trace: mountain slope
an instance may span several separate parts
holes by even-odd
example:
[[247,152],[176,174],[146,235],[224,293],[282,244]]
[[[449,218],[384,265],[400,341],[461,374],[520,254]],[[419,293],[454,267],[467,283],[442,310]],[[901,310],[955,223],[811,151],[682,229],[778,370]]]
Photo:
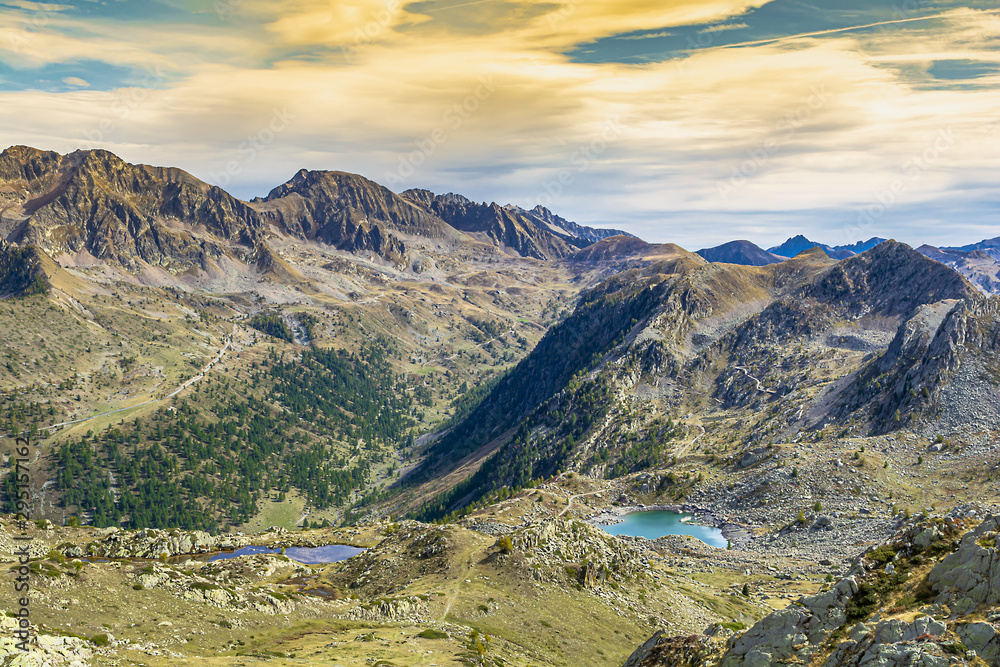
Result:
[[[583,295],[575,313],[545,336],[534,351],[467,416],[434,444],[424,473],[466,455],[498,436],[504,444],[483,450],[483,456],[496,450],[473,477],[424,508],[427,518],[454,510],[503,486],[520,486],[566,469],[605,475],[641,470],[673,447],[661,421],[667,417],[715,407],[751,417],[760,424],[747,434],[746,444],[758,443],[770,433],[795,434],[853,420],[874,433],[902,427],[895,410],[918,411],[933,421],[939,403],[948,399],[951,376],[938,370],[956,367],[942,351],[983,359],[993,354],[992,342],[1000,334],[991,307],[985,309],[975,288],[953,271],[920,255],[905,245],[889,241],[848,260],[833,262],[817,247],[792,260],[757,268],[725,264],[694,265],[680,260],[623,272]],[[902,354],[898,340],[915,327],[940,343]],[[907,379],[915,363],[936,383],[925,393],[913,393]],[[981,344],[965,354],[953,332],[964,327],[980,331]],[[926,315],[973,307],[977,319],[954,322]],[[998,398],[985,388],[970,409],[982,412]],[[652,448],[635,451],[634,437]]]
[[64,156],[18,146],[0,153],[0,186],[8,196],[3,213],[3,228],[9,231],[9,240],[24,244],[35,244],[53,257],[83,252],[137,274],[146,266],[157,266],[174,273],[203,268],[224,255],[240,256],[263,239],[264,222],[251,208],[214,186],[202,182],[180,170],[128,164],[107,151],[80,151]]
[[615,229],[594,228],[580,225],[555,214],[545,207],[539,205],[529,211],[519,209],[525,214],[533,217],[548,225],[551,230],[557,234],[565,233],[573,238],[592,243],[614,236],[622,236],[633,237],[629,233]]
[[779,246],[769,248],[768,252],[784,257],[793,257],[810,248],[819,247],[829,256],[835,259],[844,259],[871,249],[886,240],[875,236],[867,241],[860,241],[854,244],[837,246],[830,246],[811,241],[802,235],[798,235],[789,239]]
[[372,252],[399,263],[408,251],[402,236],[447,237],[454,233],[440,218],[400,197],[381,185],[357,175],[342,172],[300,170],[291,180],[275,188],[263,199],[254,200],[252,204],[264,217],[295,237],[321,242],[351,252]]
[[784,261],[785,257],[779,257],[763,250],[751,242],[744,240],[739,240],[726,243],[716,247],[700,250],[696,253],[710,262],[718,262],[754,266],[763,266]]
[[525,257],[540,259],[558,259],[568,256],[578,248],[589,245],[588,241],[577,239],[567,234],[557,234],[538,218],[515,207],[501,206],[497,204],[478,204],[460,195],[453,194],[437,195],[425,190],[408,190],[400,196],[439,217],[453,227],[478,239],[495,245],[506,251]]
[[995,295],[1000,293],[1000,252],[983,249],[976,248],[968,251],[956,249],[937,248],[929,245],[923,245],[916,250],[929,258],[947,265],[964,276],[986,294]]

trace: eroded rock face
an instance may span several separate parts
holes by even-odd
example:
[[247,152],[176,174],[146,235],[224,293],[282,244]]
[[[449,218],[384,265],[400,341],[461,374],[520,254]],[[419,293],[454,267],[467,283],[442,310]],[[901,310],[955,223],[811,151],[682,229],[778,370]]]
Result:
[[[1000,665],[1000,612],[1000,558],[996,544],[1000,517],[990,517],[963,537],[957,550],[943,558],[930,573],[929,582],[939,594],[937,604],[924,610],[936,614],[950,610],[953,619],[935,618],[925,614],[883,619],[879,610],[864,623],[847,626],[849,611],[857,612],[865,583],[878,573],[896,571],[892,562],[886,562],[885,545],[871,549],[856,560],[851,575],[823,594],[801,598],[794,606],[769,614],[742,635],[729,639],[722,653],[707,650],[711,643],[705,638],[665,637],[659,632],[635,652],[625,667],[769,667],[776,664],[821,664],[825,667],[943,667],[947,665]],[[919,553],[936,546],[967,524],[964,519],[950,516],[943,519],[924,519],[907,526],[890,545],[897,555]]]
[[1000,629],[996,625],[984,622],[976,623],[960,624],[956,627],[956,632],[961,639],[963,644],[969,649],[975,651],[977,655],[991,665],[1000,665]]
[[214,536],[202,531],[179,532],[150,529],[133,532],[110,528],[104,537],[87,545],[86,554],[81,553],[79,547],[68,546],[63,553],[70,558],[85,555],[110,558],[133,558],[156,559],[165,555],[169,557],[173,556],[236,549],[247,545],[251,542],[248,537],[240,535],[226,535]]
[[974,530],[964,536],[957,551],[944,558],[930,573],[929,580],[933,589],[939,593],[936,603],[950,605],[953,610],[971,611],[977,605],[1000,605],[1000,551],[997,547],[998,533],[1000,529],[1000,517],[990,517]]
[[858,584],[852,576],[839,582],[832,590],[818,595],[801,598],[798,604],[771,614],[765,617],[732,643],[720,664],[724,667],[761,667],[772,664],[778,660],[794,659],[807,662],[823,641],[846,621],[846,605],[858,591]]
[[947,631],[946,625],[928,616],[922,616],[909,623],[896,619],[879,622],[872,631],[860,624],[850,633],[851,639],[840,643],[825,663],[823,667],[851,667],[863,665],[867,667],[887,667],[919,665],[927,667],[952,664],[947,651],[942,644],[949,644],[945,638]]
[[361,620],[379,622],[418,621],[428,618],[428,606],[418,598],[412,596],[408,598],[389,599],[378,601],[371,605],[365,605],[357,608],[348,613],[348,618],[355,620]]
[[628,658],[624,667],[697,667],[710,664],[713,659],[717,659],[725,645],[723,640],[715,637],[694,635],[686,637],[666,637],[661,630],[648,640]]
[[286,575],[300,575],[307,571],[306,567],[283,556],[271,554],[257,554],[208,564],[188,572],[155,562],[151,563],[137,572],[135,581],[145,589],[158,589],[180,598],[206,603],[215,607],[257,611],[268,614],[288,614],[295,610],[295,603],[283,595],[262,591],[254,587],[254,582],[283,570]]
[[52,257],[85,251],[99,259],[134,272],[142,271],[143,263],[179,273],[195,267],[204,270],[219,257],[234,254],[233,243],[244,248],[235,255],[245,253],[263,239],[265,222],[254,210],[217,187],[209,185],[180,170],[129,164],[104,150],[80,151],[64,156],[16,146],[0,154],[0,184],[16,195],[17,207],[6,212],[16,226],[9,240],[39,247]]

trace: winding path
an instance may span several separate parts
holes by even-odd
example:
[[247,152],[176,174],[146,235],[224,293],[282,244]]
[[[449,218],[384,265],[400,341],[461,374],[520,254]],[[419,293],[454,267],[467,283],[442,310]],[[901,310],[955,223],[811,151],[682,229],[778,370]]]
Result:
[[691,440],[683,445],[676,451],[675,455],[678,459],[687,453],[701,437],[705,435],[705,428],[700,424],[694,424],[701,432]]
[[734,366],[735,369],[739,370],[745,374],[749,379],[755,381],[757,390],[761,392],[772,394],[772,395],[778,393],[772,390],[766,389],[762,384],[760,380],[754,376],[750,374],[747,368],[740,366]]
[[573,500],[577,498],[586,496],[595,495],[607,492],[609,490],[605,489],[604,490],[600,490],[581,494],[577,494],[569,497],[567,505],[557,516],[563,516],[571,508]]
[[186,388],[200,380],[221,360],[230,346],[232,339],[232,335],[230,335],[216,357],[204,367],[200,373],[184,382],[174,391],[163,398],[159,399],[154,399],[134,405],[113,410],[83,418],[59,423],[44,427],[39,428],[39,431],[54,429],[88,421],[96,418],[132,410],[169,399],[177,395]]

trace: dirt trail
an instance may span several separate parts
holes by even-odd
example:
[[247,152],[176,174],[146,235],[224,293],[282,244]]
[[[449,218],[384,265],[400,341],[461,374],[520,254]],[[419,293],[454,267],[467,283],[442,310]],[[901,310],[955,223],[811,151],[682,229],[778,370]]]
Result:
[[766,389],[762,384],[760,380],[754,376],[750,374],[747,368],[740,366],[734,366],[735,369],[739,370],[745,374],[749,379],[755,381],[757,390],[761,392],[772,394],[776,394],[777,392],[772,390]]
[[225,353],[231,345],[232,335],[230,335],[216,357],[205,366],[199,374],[189,379],[183,383],[174,391],[161,399],[154,399],[137,404],[74,420],[63,422],[40,428],[39,430],[47,430],[89,421],[97,418],[135,409],[170,399],[178,394],[186,388],[202,379],[223,357]]
[[570,496],[567,505],[557,516],[562,516],[567,513],[572,506],[573,501],[577,498],[587,496],[599,494],[606,492],[606,488],[605,490],[601,490]]

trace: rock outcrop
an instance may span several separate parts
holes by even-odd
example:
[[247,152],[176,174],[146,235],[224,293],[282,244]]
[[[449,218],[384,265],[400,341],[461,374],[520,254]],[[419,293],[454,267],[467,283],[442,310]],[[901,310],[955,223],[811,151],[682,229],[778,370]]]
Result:
[[134,531],[126,531],[115,528],[107,528],[102,537],[90,543],[84,548],[71,545],[64,548],[63,552],[66,557],[73,558],[89,556],[109,558],[131,558],[154,559],[181,555],[207,553],[218,551],[237,549],[250,544],[250,538],[242,535],[224,535],[214,536],[202,531],[183,532],[175,530],[169,531],[153,529]]
[[930,573],[929,581],[933,589],[939,593],[935,603],[946,604],[956,613],[970,613],[982,605],[995,606],[1000,605],[1000,549],[998,545],[998,533],[1000,529],[1000,517],[993,517],[986,520],[975,529],[964,536],[957,551],[945,557]]
[[16,647],[20,640],[14,638],[13,634],[18,628],[18,620],[0,614],[0,667],[85,667],[91,664],[93,653],[90,643],[81,638],[68,636],[58,636],[46,634],[39,635],[35,626],[30,626],[26,652]]
[[83,253],[138,274],[148,264],[177,274],[194,268],[206,270],[224,255],[241,258],[263,238],[265,222],[252,208],[215,186],[209,185],[178,169],[129,164],[105,150],[79,151],[62,156],[25,147],[13,147],[0,154],[0,186],[9,196],[2,212],[1,228],[9,231],[7,240],[37,246],[51,256]]
[[483,241],[494,244],[510,254],[541,259],[557,259],[566,257],[580,248],[589,245],[590,241],[579,239],[565,232],[559,233],[540,219],[516,207],[476,203],[460,195],[453,194],[437,195],[425,190],[409,190],[400,195],[416,205],[424,208],[457,229]]
[[872,549],[856,559],[850,575],[822,594],[800,598],[795,604],[764,617],[744,633],[721,644],[713,628],[702,637],[667,637],[658,632],[627,660],[626,667],[768,667],[775,664],[811,664],[829,667],[944,667],[948,665],[1000,665],[1000,560],[996,546],[1000,517],[990,517],[963,536],[956,551],[943,557],[931,571],[926,583],[939,596],[933,605],[899,617],[890,617],[900,610],[880,608],[886,594],[908,580],[911,564],[948,549],[949,542],[968,523],[958,514],[942,518],[917,520],[905,526],[892,542]]

